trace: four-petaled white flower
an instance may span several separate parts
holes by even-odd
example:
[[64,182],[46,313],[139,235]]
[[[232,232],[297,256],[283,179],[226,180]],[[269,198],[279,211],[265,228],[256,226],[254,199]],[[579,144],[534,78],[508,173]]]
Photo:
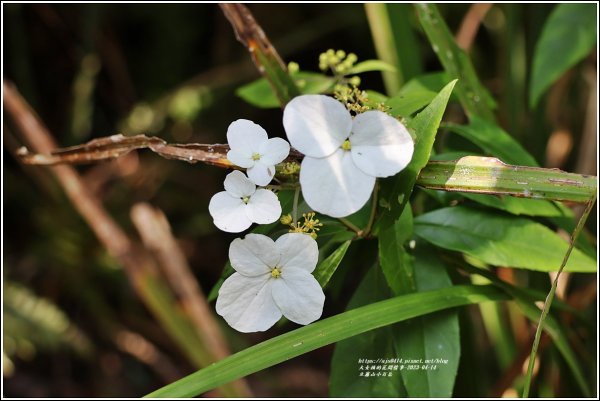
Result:
[[272,191],[265,189],[257,189],[255,184],[247,178],[245,174],[236,170],[227,175],[224,182],[225,191],[219,192],[212,197],[209,204],[209,211],[214,220],[214,224],[220,229],[227,232],[240,232],[250,227],[252,223],[265,224],[273,223],[280,217],[282,212],[281,205],[277,197]]
[[238,238],[231,243],[229,251],[230,262],[236,272],[227,279],[220,288],[216,304],[216,312],[223,317],[231,327],[241,332],[251,332],[264,331],[272,326],[283,316],[296,323],[306,325],[321,317],[325,297],[321,287],[311,273],[315,269],[318,258],[318,245],[309,235],[297,233],[289,233],[281,236],[275,242],[266,236],[257,234],[247,234],[244,240]]
[[227,134],[228,143],[231,149],[227,154],[228,160],[235,165],[243,168],[247,168],[248,177],[258,186],[264,186],[270,183],[275,173],[275,165],[283,161],[289,154],[290,146],[288,142],[280,138],[273,138],[269,139],[265,130],[260,126],[248,120],[240,119],[231,123],[228,129]]
[[322,95],[302,95],[293,99],[287,105],[284,111],[283,122],[288,139],[293,147],[305,154],[300,171],[300,183],[305,201],[315,211],[334,217],[343,217],[351,214],[362,208],[368,200],[375,184],[376,177],[386,177],[394,175],[406,167],[411,160],[414,148],[413,140],[405,127],[394,118],[381,111],[368,111],[358,115],[353,119],[343,104],[330,97]]

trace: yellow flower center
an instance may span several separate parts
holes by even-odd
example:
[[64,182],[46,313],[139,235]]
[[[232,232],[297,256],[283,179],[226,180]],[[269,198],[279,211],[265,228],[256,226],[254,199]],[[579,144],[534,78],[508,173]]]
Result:
[[343,150],[348,151],[351,149],[351,144],[349,140],[350,139],[346,139],[343,143],[341,147]]
[[281,275],[281,270],[278,268],[276,267],[271,270],[271,277],[274,278],[279,278]]
[[252,159],[253,161],[257,161],[260,160],[261,156],[259,153],[253,153],[252,155]]
[[248,203],[250,198],[246,196],[245,196],[241,198],[244,203],[246,204]]

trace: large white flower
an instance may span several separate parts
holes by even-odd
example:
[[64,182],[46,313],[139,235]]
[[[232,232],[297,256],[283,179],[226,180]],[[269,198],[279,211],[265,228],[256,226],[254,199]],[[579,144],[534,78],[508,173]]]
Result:
[[289,155],[290,145],[284,139],[278,138],[273,138],[269,139],[265,130],[260,126],[248,120],[240,119],[231,123],[228,128],[227,135],[228,143],[231,149],[227,154],[228,160],[235,165],[243,168],[247,168],[248,177],[257,185],[264,186],[270,183],[275,174],[275,165],[283,161]]
[[252,223],[267,224],[275,222],[281,215],[282,210],[281,205],[277,197],[272,191],[264,189],[257,189],[255,184],[247,178],[245,174],[236,170],[227,175],[224,182],[225,191],[219,192],[212,197],[209,204],[209,211],[214,220],[214,224],[220,229],[227,232],[240,232],[248,228]]
[[229,251],[230,262],[236,272],[227,279],[220,288],[216,304],[216,312],[223,317],[231,327],[242,332],[251,332],[264,331],[272,326],[283,316],[296,323],[306,325],[321,317],[325,297],[321,287],[311,273],[315,269],[318,259],[318,249],[316,241],[306,234],[289,233],[281,236],[275,242],[266,236],[258,234],[248,234],[243,240],[238,238],[231,243]]
[[305,154],[300,171],[300,182],[304,199],[313,210],[334,217],[344,217],[361,209],[367,202],[374,187],[376,177],[386,177],[394,175],[406,167],[411,160],[414,148],[413,140],[405,127],[394,118],[381,111],[368,111],[358,115],[353,119],[342,103],[323,95],[302,95],[291,100],[284,110],[283,123],[288,138],[293,147]]

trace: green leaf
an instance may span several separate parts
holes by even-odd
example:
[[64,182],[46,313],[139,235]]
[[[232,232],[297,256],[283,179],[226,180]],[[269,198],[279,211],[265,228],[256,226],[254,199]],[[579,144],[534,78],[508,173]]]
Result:
[[[457,314],[453,312],[444,312],[413,319],[399,324],[397,329],[393,330],[396,356],[408,359],[422,360],[427,367],[437,369],[417,370],[404,370],[400,371],[408,397],[447,397],[451,396],[457,371],[460,354],[460,343]],[[403,244],[412,236],[413,220],[410,207],[406,207],[400,217],[393,226],[381,232],[379,236],[379,257],[382,270],[388,284],[396,295],[447,287],[451,286],[451,282],[443,265],[424,246],[418,246],[419,251],[414,258],[404,249]],[[427,363],[429,360],[444,359],[447,363]]]
[[485,120],[477,116],[473,116],[469,125],[464,125],[448,124],[443,127],[448,128],[453,132],[469,140],[475,144],[490,155],[497,157],[506,163],[511,164],[530,166],[538,166],[536,160],[511,136],[494,123]]
[[[276,108],[280,107],[280,103],[271,86],[265,78],[260,78],[237,89],[235,93],[245,101],[257,107],[264,108]],[[335,82],[334,78],[317,73],[300,71],[292,75],[294,82],[302,94],[316,94],[330,92]]]
[[429,159],[437,131],[456,81],[452,81],[444,87],[431,103],[412,120],[407,127],[416,134],[414,153],[411,161],[407,167],[397,175],[382,180],[380,195],[380,212],[374,231],[377,232],[390,226],[400,215],[412,191],[420,171],[427,163]]
[[261,108],[279,108],[279,102],[270,85],[265,78],[260,78],[250,83],[239,87],[236,91],[236,95],[242,98],[243,100],[252,105]]
[[380,232],[378,244],[379,246],[379,258],[382,270],[389,286],[393,291],[395,295],[407,294],[416,291],[416,284],[414,280],[414,271],[410,257],[404,249],[404,243],[412,237],[413,227],[413,219],[412,212],[410,207],[405,207],[399,219],[390,227]]
[[317,266],[313,274],[321,286],[321,287],[325,287],[328,282],[338,267],[346,253],[351,243],[351,240],[346,240],[330,255]]
[[[362,364],[358,361],[363,360],[393,359],[397,357],[393,339],[393,330],[397,325],[384,327],[361,334],[339,342],[336,344],[331,363],[330,388],[330,396],[338,398],[345,397],[355,398],[360,397],[406,397],[406,391],[403,386],[398,371],[393,371],[392,377],[361,377],[359,368]],[[378,266],[374,266],[367,274],[352,297],[346,310],[350,310],[389,298],[391,294],[390,290],[385,281]]]
[[536,106],[542,94],[559,78],[569,69],[589,54],[592,50],[597,41],[597,18],[598,8],[597,4],[586,3],[586,4],[567,3],[557,5],[545,24],[540,37],[536,45],[533,61],[529,94],[529,103],[531,108]]
[[[558,235],[543,225],[524,218],[497,214],[463,207],[451,207],[437,210],[420,216],[415,219],[415,234],[431,243],[443,248],[461,252],[493,265],[527,269],[548,272],[558,270],[568,246]],[[565,270],[573,272],[596,272],[596,261],[574,248]]]
[[259,371],[324,346],[377,328],[386,326],[411,318],[454,307],[489,301],[507,300],[506,294],[492,286],[455,286],[443,289],[407,295],[378,302],[333,316],[268,340],[239,352],[153,392],[146,396],[151,397],[160,397],[181,398],[199,395],[220,385]]
[[570,209],[557,202],[539,199],[517,198],[517,197],[501,195],[497,196],[491,195],[484,195],[469,193],[462,193],[462,196],[484,205],[508,212],[515,215],[554,217],[558,217],[573,218],[573,214]]
[[346,75],[357,74],[364,73],[362,72],[378,71],[397,72],[397,69],[391,64],[381,60],[372,59],[374,60],[367,60],[360,62],[351,68],[345,73]]
[[434,4],[419,3],[415,5],[419,20],[431,44],[434,51],[450,78],[460,80],[456,87],[456,92],[465,111],[470,118],[477,116],[490,121],[495,119],[492,110],[495,106],[495,102],[481,83],[469,58],[463,50],[459,48],[445,22]]
[[390,108],[391,114],[396,117],[409,117],[429,104],[434,99],[437,94],[450,80],[445,72],[439,72],[424,75],[414,78],[404,85],[396,95],[388,99],[384,104]]
[[[451,398],[458,367],[460,356],[460,341],[458,315],[456,311],[443,311],[401,323],[401,327],[394,339],[398,355],[425,361],[432,361],[443,360],[447,362],[434,362],[428,365],[429,369],[425,370],[402,370],[401,374],[409,397],[422,397]],[[450,287],[452,284],[443,264],[427,246],[417,245],[414,261],[414,279],[418,291],[424,291]]]

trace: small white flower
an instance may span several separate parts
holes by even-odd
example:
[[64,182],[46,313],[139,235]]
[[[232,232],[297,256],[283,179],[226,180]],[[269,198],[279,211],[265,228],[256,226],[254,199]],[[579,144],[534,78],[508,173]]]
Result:
[[240,232],[248,228],[252,223],[267,224],[275,222],[281,215],[282,209],[279,201],[277,197],[272,191],[264,189],[257,189],[255,184],[247,178],[245,174],[236,170],[227,175],[224,182],[225,191],[219,192],[212,197],[209,204],[209,211],[214,220],[214,224],[220,229],[227,232]]
[[386,177],[394,175],[406,167],[411,160],[414,148],[412,139],[406,128],[394,118],[380,111],[368,111],[358,115],[353,119],[342,103],[323,95],[302,95],[291,100],[284,110],[283,123],[288,138],[293,147],[305,154],[300,171],[300,182],[304,199],[313,210],[334,217],[344,217],[361,209],[367,202],[374,187],[376,177]]
[[227,157],[230,162],[242,168],[247,168],[248,177],[258,186],[264,186],[270,183],[275,174],[275,165],[283,161],[289,155],[290,145],[284,139],[278,138],[273,138],[269,139],[265,130],[260,126],[248,120],[240,119],[231,123],[228,128],[227,135],[228,142],[231,150],[228,152]]
[[236,272],[227,279],[220,288],[216,304],[216,312],[223,317],[231,327],[241,332],[251,332],[264,331],[272,326],[283,316],[296,323],[306,325],[321,317],[325,296],[320,285],[311,273],[315,269],[318,259],[318,249],[316,241],[306,234],[289,233],[281,236],[275,242],[266,236],[258,234],[248,234],[243,240],[238,238],[231,243],[229,251],[230,262]]

